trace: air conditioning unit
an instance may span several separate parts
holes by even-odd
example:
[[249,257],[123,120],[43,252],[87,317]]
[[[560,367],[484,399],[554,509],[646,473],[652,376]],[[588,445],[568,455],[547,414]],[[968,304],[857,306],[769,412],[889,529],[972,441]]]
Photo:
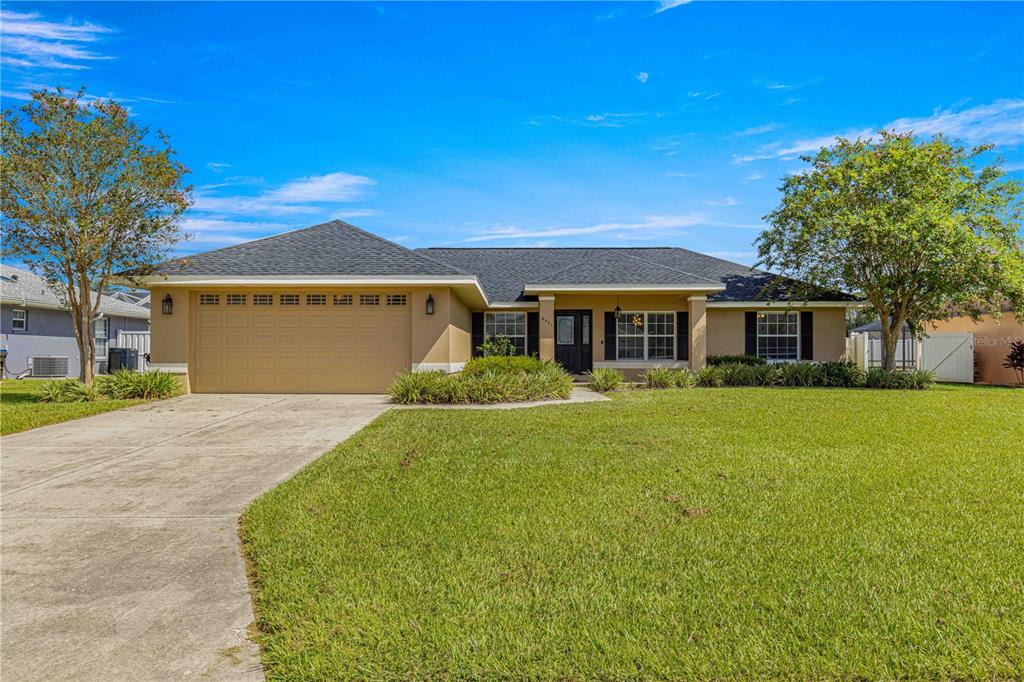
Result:
[[45,356],[28,357],[28,364],[32,377],[66,377],[68,374],[69,357]]

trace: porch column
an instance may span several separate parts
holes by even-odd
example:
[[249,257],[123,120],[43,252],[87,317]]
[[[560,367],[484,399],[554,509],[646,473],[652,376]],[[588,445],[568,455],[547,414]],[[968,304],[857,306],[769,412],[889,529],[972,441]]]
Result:
[[689,297],[689,369],[700,369],[705,366],[707,357],[706,308],[707,297],[703,295],[695,295]]
[[554,320],[554,296],[539,296],[539,356],[541,360],[546,360],[553,361],[555,357]]

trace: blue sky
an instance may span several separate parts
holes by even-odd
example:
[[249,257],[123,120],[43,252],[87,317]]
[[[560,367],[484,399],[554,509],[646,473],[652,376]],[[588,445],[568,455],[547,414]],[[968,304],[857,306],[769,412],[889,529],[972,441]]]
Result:
[[1015,175],[1024,179],[1024,3],[715,3],[699,1],[666,8],[656,3],[306,3],[3,3],[2,106],[17,105],[34,86],[86,86],[90,95],[114,97],[129,107],[138,121],[169,133],[197,191],[184,227],[196,236],[180,252],[202,251],[338,217],[409,246],[679,245],[750,264],[762,217],[777,204],[779,178],[802,167],[798,157],[840,134],[867,134],[883,126],[951,134],[969,143],[995,142]]

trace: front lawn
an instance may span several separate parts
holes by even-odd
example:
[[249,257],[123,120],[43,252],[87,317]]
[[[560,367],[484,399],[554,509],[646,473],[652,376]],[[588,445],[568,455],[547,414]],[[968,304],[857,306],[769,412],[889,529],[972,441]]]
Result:
[[92,415],[141,403],[143,400],[121,400],[103,399],[91,402],[71,403],[38,403],[38,395],[45,380],[31,379],[0,381],[0,434],[8,434],[50,424]]
[[628,392],[608,402],[506,411],[394,410],[255,503],[244,513],[242,535],[253,575],[258,634],[269,676],[274,679],[1021,679],[1024,667],[1024,390],[941,387],[919,392],[830,389],[702,389]]

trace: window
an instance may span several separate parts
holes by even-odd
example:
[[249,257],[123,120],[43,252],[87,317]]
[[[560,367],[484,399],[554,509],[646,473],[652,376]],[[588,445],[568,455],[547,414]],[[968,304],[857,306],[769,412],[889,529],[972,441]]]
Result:
[[333,297],[333,305],[353,305],[353,298],[352,294],[335,294]]
[[199,301],[200,305],[219,305],[220,299],[219,294],[200,294]]
[[616,327],[616,348],[618,360],[671,360],[675,358],[675,312],[623,312],[618,315]]
[[19,331],[27,331],[27,310],[21,309],[12,309],[12,329]]
[[560,345],[573,345],[575,342],[574,336],[575,316],[556,316],[556,343]]
[[485,340],[501,337],[508,337],[515,346],[517,354],[525,356],[527,352],[526,333],[526,312],[489,312],[484,314],[484,334]]
[[325,294],[307,294],[306,299],[306,305],[326,305],[327,301],[327,298]]
[[96,359],[102,361],[107,359],[108,319],[104,318],[94,320],[94,338]]
[[261,293],[263,294],[253,294],[253,304],[258,306],[271,305],[273,304],[273,294]]
[[238,305],[245,305],[247,298],[246,294],[238,294],[235,293],[231,294],[226,294],[226,301],[227,305],[231,306]]
[[406,305],[407,299],[406,294],[388,294],[387,297],[387,305],[392,306],[402,306]]
[[798,312],[758,312],[757,317],[757,356],[771,362],[780,362],[795,361],[799,359]]
[[360,297],[360,305],[365,306],[376,306],[380,304],[380,296],[377,294],[361,294]]
[[299,305],[299,294],[279,294],[279,301],[281,305],[289,305],[287,306]]

